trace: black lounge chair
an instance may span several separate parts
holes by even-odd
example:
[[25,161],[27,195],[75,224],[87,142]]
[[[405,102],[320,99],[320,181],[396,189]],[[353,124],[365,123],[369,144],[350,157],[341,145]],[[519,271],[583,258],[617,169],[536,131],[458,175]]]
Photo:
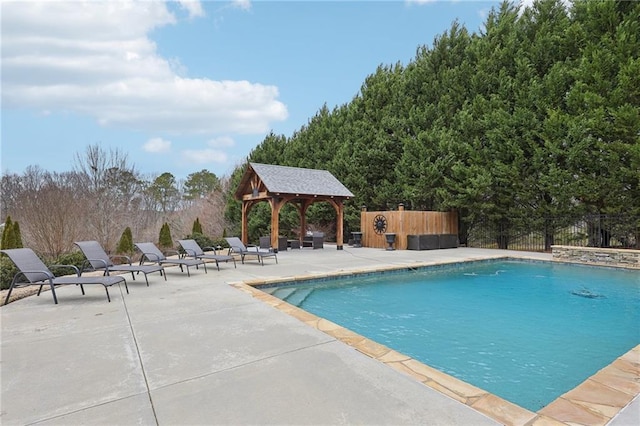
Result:
[[[206,265],[205,261],[201,259],[173,258],[167,258],[165,253],[162,252],[154,243],[148,242],[142,243],[134,243],[135,246],[142,254],[140,265],[144,265],[147,262],[156,263],[159,265],[178,265],[183,273],[185,265],[186,267],[188,276],[190,277],[189,266],[195,266],[197,270],[201,264],[204,268],[205,273],[207,273]],[[175,255],[179,255],[179,251],[175,251]]]
[[144,273],[147,286],[149,286],[148,273],[160,272],[166,282],[166,275],[164,272],[164,267],[160,265],[133,265],[129,256],[113,256],[113,258],[121,258],[126,260],[127,264],[114,264],[111,258],[97,241],[81,241],[75,243],[83,253],[87,259],[83,266],[83,270],[89,266],[94,270],[103,270],[105,275],[109,275],[109,272],[131,272],[133,278],[135,281],[135,273]]
[[[236,262],[234,256],[218,254],[214,247],[206,247],[202,248],[194,239],[186,239],[184,240],[178,240],[178,242],[185,252],[186,256],[196,259],[209,260],[214,260],[218,271],[220,271],[219,262],[223,262],[234,261],[234,268],[237,268]],[[209,251],[213,251],[213,254],[204,251],[205,249]]]
[[246,256],[255,256],[261,263],[264,267],[264,257],[274,257],[278,264],[276,252],[270,251],[261,250],[257,247],[247,248],[241,240],[237,237],[227,237],[225,239],[230,246],[229,253],[235,253],[240,255],[242,263],[244,264],[244,260]]
[[[5,306],[8,302],[13,288],[17,285],[40,285],[37,295],[39,296],[43,287],[48,281],[55,304],[58,304],[55,288],[56,285],[67,285],[72,284],[79,285],[84,296],[85,294],[83,285],[98,284],[104,286],[109,303],[110,297],[108,287],[122,282],[124,282],[127,293],[129,293],[125,278],[121,276],[112,276],[92,277],[82,276],[80,271],[75,265],[52,265],[52,267],[61,267],[72,268],[76,271],[76,276],[70,276],[56,277],[51,271],[31,249],[27,248],[19,248],[17,249],[11,249],[1,250],[1,252],[6,254],[18,268],[19,272],[15,274],[4,302]],[[19,281],[22,279],[27,281]]]

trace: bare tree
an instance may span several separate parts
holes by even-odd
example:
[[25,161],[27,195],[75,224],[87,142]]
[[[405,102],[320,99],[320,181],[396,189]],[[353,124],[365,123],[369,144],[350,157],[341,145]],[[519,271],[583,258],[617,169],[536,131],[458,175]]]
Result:
[[36,166],[29,166],[23,176],[15,180],[11,188],[11,196],[17,201],[11,205],[11,215],[21,223],[21,231],[25,245],[41,253],[54,257],[71,250],[73,241],[82,235],[85,215],[83,201],[83,194],[77,192],[78,179],[76,173],[50,173]]
[[104,150],[100,145],[92,145],[86,148],[84,155],[76,154],[75,170],[83,177],[85,189],[88,195],[87,204],[91,206],[87,214],[89,226],[94,235],[92,239],[96,239],[108,250],[115,248],[119,236],[126,226],[131,226],[131,222],[135,217],[134,210],[136,197],[141,186],[138,174],[133,165],[129,164],[127,155],[117,149]]

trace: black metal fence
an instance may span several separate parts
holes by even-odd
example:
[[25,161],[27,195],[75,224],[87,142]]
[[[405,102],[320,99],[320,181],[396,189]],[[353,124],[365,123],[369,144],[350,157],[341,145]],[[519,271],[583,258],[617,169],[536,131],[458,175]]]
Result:
[[497,248],[528,251],[550,251],[552,245],[566,245],[588,247],[640,248],[640,216],[618,215],[587,215],[576,218],[557,217],[538,220],[516,222],[512,221],[494,222],[484,221],[461,227],[460,239],[462,244],[470,247],[487,248]]

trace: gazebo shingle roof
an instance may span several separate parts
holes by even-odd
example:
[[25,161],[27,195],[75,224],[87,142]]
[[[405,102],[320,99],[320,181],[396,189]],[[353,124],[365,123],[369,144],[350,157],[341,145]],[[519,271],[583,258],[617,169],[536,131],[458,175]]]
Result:
[[[272,193],[309,195],[316,196],[339,197],[349,198],[354,196],[344,185],[327,170],[310,169],[276,165],[272,165],[257,163],[249,163],[250,167],[260,179],[268,191]],[[236,195],[246,194],[247,174],[245,174]]]

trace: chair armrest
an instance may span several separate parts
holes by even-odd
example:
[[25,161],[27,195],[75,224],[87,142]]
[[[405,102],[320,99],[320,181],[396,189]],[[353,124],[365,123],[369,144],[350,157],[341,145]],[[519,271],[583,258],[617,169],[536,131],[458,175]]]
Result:
[[165,250],[163,253],[166,255],[164,256],[171,255],[176,255],[180,256],[180,252],[177,250]]
[[196,258],[196,254],[194,250],[190,249],[187,249],[183,248],[185,252],[185,256]]
[[50,265],[49,268],[72,268],[75,272],[78,277],[82,276],[81,275],[79,268],[74,265],[56,264],[54,265]]
[[128,264],[131,265],[132,265],[131,259],[129,256],[123,255],[109,255],[110,259],[125,259]]
[[143,264],[145,260],[147,260],[154,263],[159,261],[160,260],[159,256],[154,253],[144,253],[143,251],[140,261],[140,265],[142,265]]
[[92,262],[97,262],[102,264],[104,266],[100,266],[98,269],[103,269],[107,270],[108,269],[108,265],[106,261],[102,259],[86,259],[83,264],[82,267],[82,271],[84,271],[88,268],[85,267],[87,266],[91,267],[92,270],[95,270],[98,268],[94,268]]
[[[32,271],[19,271],[14,275],[12,283],[22,283],[17,281],[18,277],[22,275],[26,278],[28,283],[32,283],[29,279],[26,275],[26,274],[31,273],[40,273],[46,275],[48,280],[51,281],[51,280],[56,277],[48,271],[38,270],[36,270]],[[40,280],[40,281],[44,281],[45,280]]]

